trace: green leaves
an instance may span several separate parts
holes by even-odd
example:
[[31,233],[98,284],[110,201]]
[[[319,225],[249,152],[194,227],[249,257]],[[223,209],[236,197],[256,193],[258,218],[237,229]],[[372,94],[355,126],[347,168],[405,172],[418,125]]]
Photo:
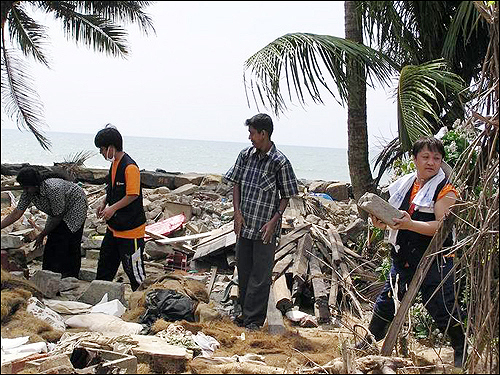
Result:
[[424,135],[433,136],[432,129],[441,127],[440,112],[443,107],[443,102],[450,94],[458,96],[464,87],[464,82],[459,76],[446,70],[446,65],[444,60],[435,60],[418,66],[410,65],[403,67],[400,76],[397,92],[398,118],[399,140],[404,151],[410,150],[412,145],[420,136]]
[[37,92],[34,87],[33,79],[29,74],[26,63],[18,56],[15,51],[2,48],[1,65],[1,90],[2,102],[6,114],[13,118],[16,118],[16,124],[19,129],[23,128],[32,132],[37,140],[44,149],[49,150],[51,144],[49,140],[42,134],[41,129],[47,126],[45,122],[43,105]]
[[[286,85],[289,100],[293,102],[292,95],[293,90],[301,104],[305,104],[305,97],[310,96],[315,103],[324,103],[320,91],[321,87],[334,97],[337,102],[342,105],[347,101],[347,80],[345,68],[347,57],[366,66],[367,84],[373,88],[373,81],[377,80],[383,84],[389,84],[391,76],[396,70],[396,65],[389,59],[379,52],[369,47],[350,41],[332,36],[303,33],[293,33],[284,35],[272,42],[245,61],[244,66],[244,71],[249,70],[251,76],[249,85],[258,108],[257,97],[265,107],[270,106],[277,115],[287,108],[284,96],[281,91],[281,87]],[[327,72],[333,81],[329,83],[321,71]],[[246,77],[244,73],[245,88],[247,92]]]
[[151,3],[146,1],[137,2],[133,1],[100,2],[90,1],[39,1],[35,2],[17,1],[15,2],[2,2],[2,42],[1,46],[2,54],[2,102],[8,115],[16,120],[18,128],[24,128],[32,132],[40,144],[44,149],[50,149],[50,141],[40,132],[45,125],[43,105],[39,96],[34,88],[33,79],[29,74],[26,66],[22,59],[15,54],[15,50],[8,49],[5,43],[5,28],[7,24],[11,42],[26,56],[30,56],[49,67],[49,63],[43,51],[43,47],[48,38],[45,27],[34,21],[27,13],[26,6],[28,4],[54,16],[62,22],[64,32],[67,38],[90,47],[95,51],[109,54],[107,55],[125,57],[130,52],[127,43],[127,31],[117,23],[137,23],[143,32],[147,33],[154,30],[150,17],[143,12],[143,8]]

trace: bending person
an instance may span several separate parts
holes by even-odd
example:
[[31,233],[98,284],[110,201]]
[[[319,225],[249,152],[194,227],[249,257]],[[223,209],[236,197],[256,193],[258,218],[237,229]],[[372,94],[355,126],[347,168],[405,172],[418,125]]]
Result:
[[81,266],[81,243],[84,225],[87,215],[88,204],[85,192],[79,185],[64,179],[54,173],[42,174],[32,167],[25,167],[20,170],[16,179],[23,189],[18,205],[1,223],[2,229],[10,225],[22,217],[27,208],[33,205],[38,209],[48,215],[45,227],[37,237],[35,243],[35,247],[42,247],[45,237],[47,237],[44,249],[42,269],[62,274],[62,278],[69,277],[78,278]]

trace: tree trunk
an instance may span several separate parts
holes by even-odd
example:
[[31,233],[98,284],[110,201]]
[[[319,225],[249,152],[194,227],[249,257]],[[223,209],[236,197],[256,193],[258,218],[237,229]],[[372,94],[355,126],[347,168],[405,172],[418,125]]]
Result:
[[[348,163],[351,182],[353,189],[353,194],[356,201],[366,192],[375,192],[369,161],[368,148],[368,137],[366,107],[366,78],[365,67],[361,64],[347,59],[346,71],[348,86],[348,114],[347,118],[348,124]],[[362,20],[361,13],[356,10],[356,1],[345,1],[345,38],[363,44],[362,27]],[[365,212],[363,218],[368,217]]]

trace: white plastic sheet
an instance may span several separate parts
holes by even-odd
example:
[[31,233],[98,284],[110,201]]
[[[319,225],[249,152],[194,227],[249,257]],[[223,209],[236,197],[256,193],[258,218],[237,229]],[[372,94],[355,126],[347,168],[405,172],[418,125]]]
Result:
[[117,299],[108,302],[108,294],[106,293],[103,297],[101,301],[90,309],[92,313],[102,313],[119,317],[123,315],[126,309],[121,302]]
[[54,329],[59,330],[65,331],[66,327],[63,318],[56,312],[52,310],[35,297],[30,297],[27,302],[29,302],[27,306],[26,311],[32,314],[36,317],[50,324]]
[[121,335],[134,334],[138,334],[143,328],[141,324],[123,321],[120,317],[99,313],[90,313],[88,314],[78,315],[68,318],[65,322],[68,327],[85,328],[91,331],[98,332],[105,334],[117,334]]

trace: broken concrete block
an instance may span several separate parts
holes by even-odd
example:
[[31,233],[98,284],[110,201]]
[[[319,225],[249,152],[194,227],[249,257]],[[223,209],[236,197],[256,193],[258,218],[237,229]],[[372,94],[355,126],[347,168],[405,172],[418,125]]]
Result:
[[87,259],[93,259],[98,260],[100,255],[100,250],[94,249],[90,249],[86,250],[86,255],[85,255]]
[[138,345],[132,348],[132,352],[137,358],[138,362],[144,362],[149,364],[151,370],[158,373],[180,373],[186,370],[187,362],[192,359],[193,355],[192,351],[182,347],[169,344],[159,337],[143,335],[131,335],[133,340],[137,341]]
[[391,226],[395,225],[393,218],[401,218],[405,215],[403,212],[395,208],[386,201],[381,198],[377,195],[372,193],[366,193],[358,200],[358,207],[375,216],[382,221],[387,224]]
[[29,281],[35,284],[40,290],[46,298],[52,298],[56,296],[60,289],[61,273],[56,273],[51,271],[45,270],[38,270],[30,279]]
[[31,369],[35,370],[39,373],[62,366],[72,369],[74,372],[74,369],[69,356],[66,354],[60,354],[58,355],[54,355],[43,358],[33,360],[25,363],[25,370]]
[[174,184],[176,188],[178,188],[187,184],[200,185],[205,176],[204,174],[192,173],[186,173],[184,174],[180,174],[175,177]]
[[79,279],[85,281],[91,281],[95,280],[96,276],[96,269],[92,268],[81,268],[79,274]]
[[101,249],[102,239],[87,238],[82,244],[81,247],[84,249]]
[[24,245],[22,239],[23,238],[19,236],[7,235],[3,235],[2,233],[1,238],[1,249],[17,249],[23,246]]
[[171,245],[165,244],[161,244],[154,241],[147,241],[144,248],[144,252],[148,255],[154,260],[163,259],[170,255],[174,255],[175,251]]
[[93,280],[90,284],[86,291],[81,295],[78,301],[94,305],[101,301],[102,298],[107,292],[108,296],[108,302],[114,299],[118,299],[123,305],[127,305],[125,298],[125,284],[110,281],[100,280]]
[[326,189],[325,193],[329,195],[332,199],[340,201],[348,201],[349,199],[348,183],[339,182],[335,182],[330,184],[326,187]]
[[172,193],[180,195],[189,195],[199,190],[199,187],[200,186],[189,183],[179,187],[172,191]]
[[65,277],[60,280],[60,282],[59,291],[62,292],[78,288],[80,284],[80,282],[77,278],[73,277]]

